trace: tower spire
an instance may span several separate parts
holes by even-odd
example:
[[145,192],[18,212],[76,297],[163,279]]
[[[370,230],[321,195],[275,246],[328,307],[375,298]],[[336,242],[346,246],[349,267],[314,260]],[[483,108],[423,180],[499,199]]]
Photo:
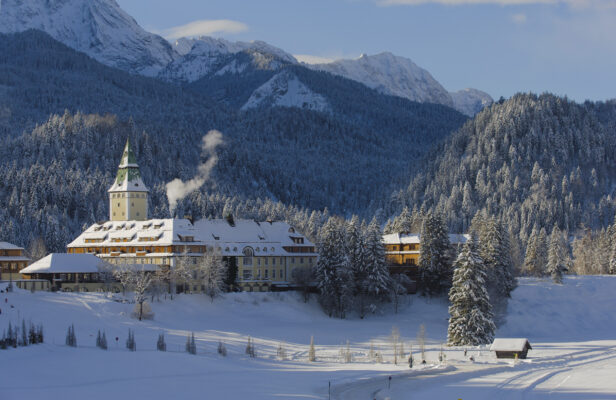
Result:
[[114,183],[109,190],[110,206],[110,218],[112,221],[133,220],[143,220],[147,219],[147,195],[149,191],[141,177],[139,167],[128,138],[122,155]]

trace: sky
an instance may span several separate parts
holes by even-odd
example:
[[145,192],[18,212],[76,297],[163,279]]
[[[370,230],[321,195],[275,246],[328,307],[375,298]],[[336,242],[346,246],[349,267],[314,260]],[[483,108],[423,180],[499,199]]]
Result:
[[305,60],[351,58],[388,51],[410,59],[430,72],[446,89],[453,91],[471,87],[486,91],[495,98],[508,97],[518,92],[550,92],[580,101],[616,99],[616,0],[206,0],[115,0],[146,29],[173,41],[176,37],[206,35],[237,41],[263,40]]

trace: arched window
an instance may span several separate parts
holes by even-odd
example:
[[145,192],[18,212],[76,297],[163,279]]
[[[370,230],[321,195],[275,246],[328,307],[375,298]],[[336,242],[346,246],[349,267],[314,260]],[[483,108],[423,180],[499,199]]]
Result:
[[254,252],[252,248],[250,247],[245,247],[242,252],[244,256],[243,259],[243,265],[253,265],[253,260]]

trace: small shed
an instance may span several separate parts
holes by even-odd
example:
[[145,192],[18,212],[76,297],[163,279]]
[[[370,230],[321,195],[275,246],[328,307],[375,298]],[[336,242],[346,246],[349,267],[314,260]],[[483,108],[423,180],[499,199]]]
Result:
[[526,359],[528,350],[532,349],[532,348],[529,342],[526,338],[496,338],[489,349],[495,352],[497,358],[515,358],[517,353],[517,357],[521,359]]

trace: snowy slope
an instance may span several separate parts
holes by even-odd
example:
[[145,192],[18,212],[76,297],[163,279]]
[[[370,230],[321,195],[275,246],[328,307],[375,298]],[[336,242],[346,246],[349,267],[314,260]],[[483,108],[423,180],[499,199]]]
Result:
[[296,64],[297,60],[291,55],[278,48],[261,41],[245,42],[234,42],[205,36],[197,39],[182,38],[175,41],[174,48],[182,56],[170,64],[159,74],[164,80],[192,82],[211,74],[221,75],[225,73],[242,73],[249,66],[245,64],[238,65],[236,60],[229,56],[244,51],[252,55],[252,64],[261,69],[276,70],[287,64]]
[[246,103],[242,106],[242,110],[246,110],[254,108],[279,106],[282,107],[293,107],[324,112],[330,112],[331,108],[325,98],[319,94],[312,91],[307,87],[292,73],[288,71],[283,71],[277,74],[264,84],[254,91]]
[[142,29],[135,20],[122,10],[114,0],[0,0],[0,32],[5,33],[20,32],[29,29],[40,29],[64,44],[88,55],[105,64],[132,72],[152,76],[178,56],[169,43],[162,38]]
[[454,108],[466,115],[472,117],[484,108],[490,106],[494,101],[490,95],[477,89],[468,88],[455,92],[451,92],[450,94],[453,100]]
[[[0,376],[0,396],[3,400],[39,398],[53,399],[74,398],[102,399],[127,398],[167,399],[200,397],[238,399],[306,398],[327,399],[330,381],[332,399],[414,399],[418,398],[519,399],[610,399],[616,392],[616,341],[613,334],[616,327],[612,306],[616,300],[616,277],[567,277],[562,287],[545,280],[522,279],[510,302],[509,321],[497,334],[501,337],[527,336],[533,347],[527,361],[498,360],[485,348],[469,348],[466,357],[463,348],[443,348],[447,363],[438,366],[437,356],[446,337],[447,302],[411,295],[397,315],[388,310],[382,315],[371,315],[363,320],[353,317],[343,320],[327,317],[313,300],[306,305],[295,293],[233,293],[211,302],[202,295],[181,295],[172,300],[162,298],[152,304],[154,319],[140,322],[129,317],[133,304],[119,302],[121,295],[109,297],[101,293],[31,293],[24,291],[1,295],[0,332],[21,319],[44,324],[46,344],[0,351],[5,368]],[[393,364],[393,352],[389,334],[393,325],[399,327],[405,351],[412,350],[416,360],[421,358],[416,337],[420,324],[425,325],[427,335],[426,366],[416,363],[411,371],[405,363]],[[78,348],[63,346],[69,324],[75,324]],[[184,353],[185,337],[195,332],[198,355]],[[94,346],[98,329],[105,331],[110,349],[104,352]],[[124,344],[129,328],[135,331],[137,352],[126,351]],[[244,352],[248,336],[254,338],[257,359],[250,359]],[[307,362],[308,345],[314,334],[317,362]],[[348,339],[353,361],[346,364],[339,354]],[[155,350],[159,333],[165,333],[168,351],[164,353]],[[369,356],[370,343],[383,358],[383,363],[375,363]],[[228,357],[219,356],[215,350],[219,341],[225,342]],[[282,361],[276,356],[280,344],[288,356]],[[391,389],[387,389],[388,376],[392,376]]]
[[453,107],[453,100],[445,88],[431,76],[429,72],[419,67],[409,59],[393,55],[392,53],[385,52],[373,56],[363,55],[357,59],[338,60],[328,64],[305,64],[307,67],[328,72],[348,78],[362,83],[385,94],[407,98],[413,101],[435,103]]

